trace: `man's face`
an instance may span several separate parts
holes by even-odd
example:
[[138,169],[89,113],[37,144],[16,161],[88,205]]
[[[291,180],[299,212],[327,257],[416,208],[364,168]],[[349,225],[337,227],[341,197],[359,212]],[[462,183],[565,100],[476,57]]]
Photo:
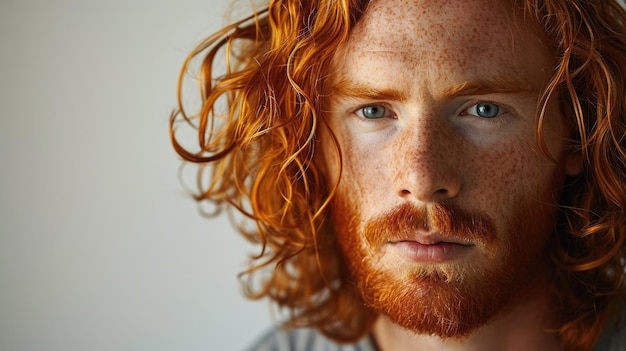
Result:
[[[536,112],[538,97],[552,70],[552,59],[536,33],[509,4],[480,0],[443,2],[432,0],[412,1],[390,0],[372,2],[346,43],[336,53],[331,70],[327,119],[341,152],[342,173],[331,210],[337,236],[365,303],[400,325],[420,333],[454,337],[466,335],[515,302],[525,287],[533,284],[547,268],[543,257],[554,226],[556,196],[565,174],[578,172],[575,158],[564,151],[566,132],[558,107],[550,105],[543,132],[549,149],[557,162],[551,161],[538,150]],[[333,183],[338,161],[329,131],[320,130],[321,148],[329,181]]]

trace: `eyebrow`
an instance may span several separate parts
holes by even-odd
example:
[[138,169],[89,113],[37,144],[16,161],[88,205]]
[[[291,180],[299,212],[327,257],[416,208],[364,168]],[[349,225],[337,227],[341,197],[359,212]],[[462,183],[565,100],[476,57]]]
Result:
[[504,77],[499,77],[474,81],[468,81],[445,88],[442,92],[443,96],[449,99],[461,96],[472,95],[484,95],[497,93],[504,94],[512,94],[535,95],[539,93],[540,88],[526,79],[508,76]]
[[[499,76],[501,77],[464,82],[447,87],[440,93],[444,98],[451,99],[462,96],[473,95],[484,95],[497,93],[504,94],[519,94],[531,96],[539,94],[539,87],[526,79],[509,76]],[[360,99],[375,100],[404,101],[408,100],[408,96],[403,92],[399,90],[391,88],[376,88],[366,83],[356,82],[347,79],[343,79],[332,85],[332,95],[343,97],[348,97]]]
[[355,82],[348,79],[343,79],[332,85],[332,95],[336,96],[370,100],[407,101],[407,96],[399,90],[393,89],[381,89],[375,88],[370,85],[365,83]]

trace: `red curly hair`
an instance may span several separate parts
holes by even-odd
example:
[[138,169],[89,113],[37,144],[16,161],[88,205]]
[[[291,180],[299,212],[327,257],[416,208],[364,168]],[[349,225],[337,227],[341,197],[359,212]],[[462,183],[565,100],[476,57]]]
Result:
[[[212,202],[219,208],[235,208],[246,217],[237,227],[247,239],[263,246],[244,275],[248,277],[246,292],[250,298],[268,297],[290,311],[289,326],[312,326],[338,342],[354,341],[369,333],[376,314],[366,308],[352,285],[332,229],[325,219],[336,184],[328,184],[314,161],[317,125],[323,123],[324,83],[331,58],[366,9],[368,0],[271,0],[268,7],[219,31],[202,42],[190,55],[184,65],[179,79],[178,110],[171,115],[170,134],[175,151],[185,160],[200,165],[195,200]],[[584,172],[569,182],[560,203],[560,230],[551,255],[555,264],[554,293],[561,318],[557,332],[567,350],[589,350],[593,348],[620,299],[625,296],[623,278],[626,254],[626,12],[617,2],[606,0],[520,0],[515,2],[527,18],[540,26],[555,58],[554,72],[542,95],[538,111],[537,140],[543,145],[542,125],[548,101],[558,100],[565,115],[571,122],[572,138],[583,159]],[[182,88],[185,77],[195,58],[202,59],[198,76],[202,101],[200,110],[189,115],[182,102]],[[181,122],[197,129],[197,148],[184,147],[175,133]]]

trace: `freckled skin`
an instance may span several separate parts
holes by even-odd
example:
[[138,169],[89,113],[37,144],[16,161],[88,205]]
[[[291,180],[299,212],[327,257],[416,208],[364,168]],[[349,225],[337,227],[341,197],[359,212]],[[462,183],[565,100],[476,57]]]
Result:
[[[328,124],[342,151],[343,167],[337,195],[357,216],[357,229],[343,230],[339,225],[337,234],[345,250],[350,251],[365,222],[380,214],[407,202],[419,207],[430,207],[437,203],[448,203],[485,214],[493,220],[503,246],[476,249],[459,265],[471,265],[477,272],[507,260],[507,245],[538,245],[547,241],[553,209],[557,189],[563,181],[567,164],[576,161],[565,149],[566,129],[556,106],[551,106],[545,129],[548,148],[557,159],[555,164],[537,149],[535,112],[539,91],[530,97],[516,93],[499,93],[449,97],[444,92],[451,86],[502,75],[517,77],[542,87],[552,69],[552,59],[547,49],[541,46],[533,28],[514,15],[510,3],[478,0],[444,2],[431,0],[411,1],[373,1],[346,43],[336,54],[331,71],[332,81],[348,80],[381,90],[394,89],[406,95],[405,101],[331,97]],[[411,265],[383,252],[374,252],[370,258],[373,268],[401,273],[403,267]],[[467,109],[477,101],[488,101],[502,106],[506,112],[492,119],[466,114]],[[527,204],[524,215],[536,206],[541,223],[534,232],[520,232],[514,223],[520,218],[520,204]],[[337,171],[337,162],[327,131],[320,130],[321,150],[330,179]],[[392,114],[381,119],[367,120],[359,115],[359,108],[367,104],[384,106]],[[334,211],[335,222],[347,221],[339,211]],[[486,257],[497,257],[496,262],[490,261]]]
[[[530,33],[517,33],[515,40],[510,40],[510,14],[491,4],[460,2],[443,6],[437,1],[409,1],[396,5],[391,2],[373,2],[348,43],[337,55],[336,66],[341,68],[336,75],[374,83],[378,86],[391,87],[409,92],[410,100],[399,105],[398,120],[388,123],[383,133],[354,133],[355,127],[342,116],[330,119],[332,129],[338,136],[344,150],[344,182],[353,186],[366,218],[382,209],[370,202],[370,198],[397,204],[399,187],[446,187],[445,181],[460,183],[463,191],[456,197],[471,199],[475,207],[487,199],[499,199],[498,203],[506,203],[506,198],[514,198],[513,192],[522,194],[552,190],[552,184],[542,184],[552,178],[555,166],[537,152],[534,119],[535,105],[526,103],[515,106],[521,117],[506,123],[501,127],[476,131],[457,127],[452,117],[443,115],[447,103],[439,95],[442,89],[453,84],[474,79],[503,70],[541,82],[547,78],[542,69],[551,66],[547,52],[538,46],[520,45]],[[521,174],[513,189],[499,189],[512,174]],[[553,133],[562,135],[560,117],[555,115],[550,126]],[[562,142],[561,138],[550,138],[552,151],[557,154]],[[401,175],[407,184],[392,185],[391,179],[400,180]],[[522,164],[537,164],[542,167],[519,169]],[[477,26],[477,19],[484,19],[491,24]],[[470,134],[467,138],[458,137],[462,133]],[[436,179],[443,184],[428,184]],[[427,202],[431,199],[414,199]],[[501,154],[506,149],[506,158]]]

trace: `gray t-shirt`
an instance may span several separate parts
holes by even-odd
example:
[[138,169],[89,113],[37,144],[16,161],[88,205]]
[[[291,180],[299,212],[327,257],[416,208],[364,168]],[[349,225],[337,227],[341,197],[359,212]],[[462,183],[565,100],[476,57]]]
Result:
[[[375,346],[371,337],[367,337],[354,344],[346,345],[338,344],[328,339],[314,329],[302,329],[284,330],[276,329],[269,333],[258,343],[247,351],[377,351]],[[594,351],[626,351],[626,329],[623,324],[618,327],[613,323],[609,323]]]

